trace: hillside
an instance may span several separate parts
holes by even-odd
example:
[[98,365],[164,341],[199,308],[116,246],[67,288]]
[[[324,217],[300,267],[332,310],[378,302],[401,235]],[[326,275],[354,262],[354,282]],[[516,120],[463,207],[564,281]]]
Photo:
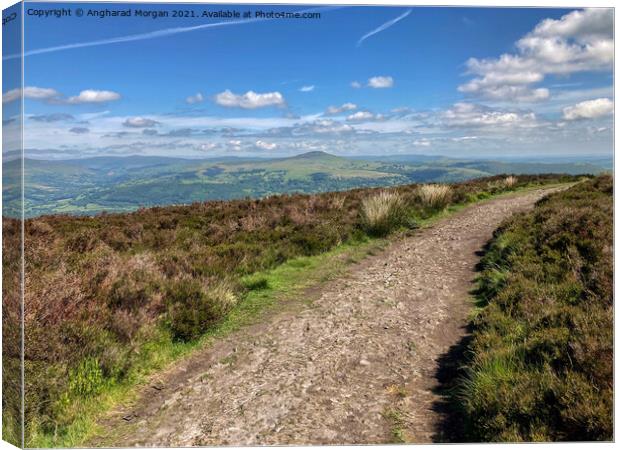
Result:
[[[355,247],[399,230],[412,230],[428,219],[442,213],[447,206],[465,205],[500,193],[557,182],[575,181],[575,177],[551,176],[496,177],[460,183],[444,188],[405,185],[384,193],[366,189],[311,195],[274,196],[260,200],[242,200],[151,208],[128,213],[83,217],[51,215],[25,221],[26,294],[27,314],[25,318],[26,342],[25,369],[28,382],[26,402],[27,446],[61,445],[81,432],[89,405],[100,411],[99,396],[136,382],[140,377],[179,356],[238,308],[249,308],[253,315],[269,297],[260,297],[259,305],[245,304],[251,293],[263,292],[271,283],[260,274],[300,258],[310,258],[346,246]],[[4,278],[3,306],[6,320],[19,317],[19,290],[7,281],[18,280],[19,221],[3,220]],[[19,367],[19,354],[10,353],[12,340],[19,339],[18,326],[5,322],[5,374]],[[5,429],[10,431],[11,415],[19,418],[19,392],[11,390],[10,377],[5,377]],[[276,282],[286,285],[288,277]]]
[[[196,160],[143,156],[90,158],[77,160],[47,161],[29,159],[25,160],[26,204],[26,217],[55,213],[92,214],[104,211],[114,212],[131,211],[144,207],[192,203],[196,201],[259,198],[282,193],[315,193],[347,190],[356,188],[400,185],[410,183],[439,182],[455,182],[500,174],[534,174],[539,173],[596,174],[605,170],[602,166],[581,162],[559,163],[459,160],[440,157],[384,157],[385,161],[375,159],[345,158],[322,152],[311,152],[286,158],[227,158]],[[15,188],[19,181],[19,161],[5,162],[4,176],[5,214],[16,216],[19,211],[19,195]]]

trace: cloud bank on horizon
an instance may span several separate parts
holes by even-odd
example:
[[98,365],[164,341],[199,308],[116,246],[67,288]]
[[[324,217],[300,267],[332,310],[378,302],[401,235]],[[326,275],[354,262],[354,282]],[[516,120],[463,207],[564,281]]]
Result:
[[[26,156],[48,159],[137,154],[182,157],[206,157],[224,155],[280,156],[318,150],[344,155],[418,153],[458,156],[529,155],[611,155],[613,148],[613,13],[611,9],[551,10],[468,9],[466,21],[460,9],[436,8],[355,7],[323,12],[320,20],[298,22],[276,21],[250,21],[227,28],[214,23],[167,27],[153,22],[151,31],[132,33],[132,22],[117,22],[132,39],[104,38],[109,29],[104,22],[84,23],[85,43],[98,42],[97,59],[86,45],[66,43],[45,48],[36,45],[44,40],[46,23],[39,22],[37,34],[31,39],[26,86],[6,90],[3,94],[5,152],[19,148],[18,123],[11,115],[23,94]],[[496,35],[497,23],[505,27],[505,35]],[[181,29],[194,31],[190,40],[184,32],[169,32]],[[450,36],[443,31],[450,25]],[[69,66],[76,70],[59,70]]]

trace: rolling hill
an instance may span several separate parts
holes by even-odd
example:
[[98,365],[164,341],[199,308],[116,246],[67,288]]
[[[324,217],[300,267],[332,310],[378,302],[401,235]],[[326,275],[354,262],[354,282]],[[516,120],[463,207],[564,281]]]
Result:
[[[209,200],[228,200],[248,197],[257,198],[284,193],[317,193],[365,187],[388,186],[411,183],[440,182],[454,182],[505,173],[526,174],[546,173],[597,174],[605,171],[602,165],[579,162],[556,162],[550,163],[511,161],[466,160],[432,156],[414,155],[359,158],[345,158],[322,152],[310,152],[288,158],[221,158],[198,160],[149,156],[103,157],[59,161],[25,160],[25,208],[27,217],[56,213],[93,214],[105,211],[115,212],[130,211],[143,207],[188,203]],[[4,162],[4,215],[19,216],[19,160]]]

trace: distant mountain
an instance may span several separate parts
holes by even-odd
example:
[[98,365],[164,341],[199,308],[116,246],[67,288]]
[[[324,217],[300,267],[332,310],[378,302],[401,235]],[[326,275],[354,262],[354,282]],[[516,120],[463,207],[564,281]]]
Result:
[[[538,162],[452,159],[440,156],[410,155],[361,158],[347,158],[317,151],[284,158],[242,158],[228,157],[198,160],[149,156],[101,157],[72,160],[45,161],[32,159],[25,159],[25,207],[27,216],[55,213],[92,214],[104,211],[130,211],[142,207],[186,203],[209,200],[226,200],[296,192],[311,193],[412,183],[441,182],[452,182],[504,173],[523,174],[545,173],[594,174],[604,171],[604,167],[592,163],[574,162],[542,163]],[[20,161],[4,162],[4,214],[15,216],[19,211]]]

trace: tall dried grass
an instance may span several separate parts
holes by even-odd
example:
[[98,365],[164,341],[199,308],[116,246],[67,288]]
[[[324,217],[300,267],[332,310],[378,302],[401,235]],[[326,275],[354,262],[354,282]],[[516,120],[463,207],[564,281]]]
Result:
[[427,207],[436,208],[444,208],[450,202],[452,191],[450,186],[437,184],[427,184],[419,187],[417,191],[417,195],[421,203]]
[[381,236],[385,235],[404,224],[406,217],[405,202],[403,196],[397,192],[387,191],[381,191],[363,200],[361,206],[361,211],[364,223],[369,233]]
[[517,177],[513,176],[509,176],[504,179],[504,184],[506,188],[510,188],[514,187],[517,183],[518,180]]

